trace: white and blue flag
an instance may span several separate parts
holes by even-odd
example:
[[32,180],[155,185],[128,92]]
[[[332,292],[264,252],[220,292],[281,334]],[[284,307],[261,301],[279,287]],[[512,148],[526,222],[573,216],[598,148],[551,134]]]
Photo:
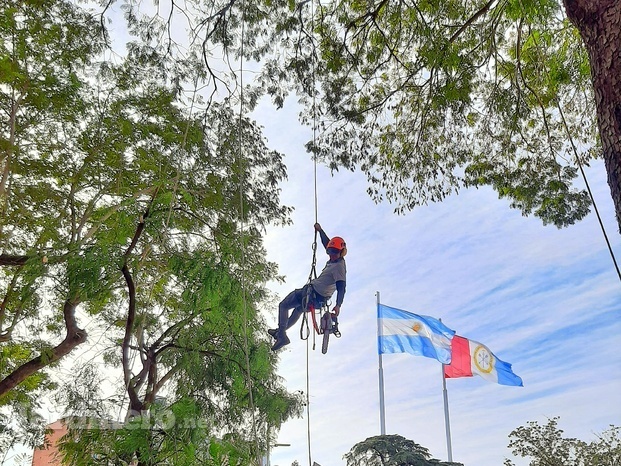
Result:
[[451,341],[456,332],[447,327],[439,320],[429,316],[419,315],[380,304],[378,304],[378,350],[380,354],[405,352],[415,355],[433,358],[445,364],[451,364]]

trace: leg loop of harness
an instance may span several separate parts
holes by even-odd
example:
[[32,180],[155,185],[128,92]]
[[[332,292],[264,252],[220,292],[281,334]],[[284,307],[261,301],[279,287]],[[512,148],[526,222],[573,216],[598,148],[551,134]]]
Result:
[[314,314],[314,309],[309,309],[312,305],[312,301],[311,296],[313,292],[313,287],[308,283],[304,288],[304,293],[301,304],[303,312],[302,313],[302,322],[300,330],[300,338],[303,340],[307,340],[310,335],[310,330],[308,322],[308,311],[313,312]]
[[302,340],[306,340],[309,338],[310,334],[310,330],[308,322],[308,314],[307,312],[303,312],[302,319],[302,321],[300,329],[300,337]]

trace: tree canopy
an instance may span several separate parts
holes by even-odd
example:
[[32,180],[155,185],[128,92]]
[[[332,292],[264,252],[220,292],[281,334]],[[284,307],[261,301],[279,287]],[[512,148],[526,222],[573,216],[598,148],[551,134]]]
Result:
[[[120,401],[128,426],[95,447],[99,458],[157,464],[173,453],[186,456],[187,464],[206,464],[184,449],[204,446],[206,452],[227,443],[226,455],[252,457],[265,447],[265,430],[298,413],[301,399],[285,390],[275,373],[275,359],[264,336],[265,325],[258,309],[267,299],[266,281],[278,278],[276,265],[266,261],[261,235],[266,224],[287,222],[290,209],[280,204],[278,183],[286,177],[282,154],[269,150],[257,124],[241,113],[233,93],[218,101],[207,99],[196,90],[205,70],[193,63],[179,63],[145,40],[130,43],[124,56],[113,53],[103,19],[69,1],[11,1],[2,5],[0,109],[4,119],[0,136],[2,180],[0,187],[1,300],[0,309],[0,414],[4,425],[13,413],[24,413],[21,420],[34,422],[24,405],[36,409],[43,393],[59,385],[62,403],[70,415],[105,419],[118,417]],[[84,344],[100,351],[100,360],[117,370],[111,385],[105,383],[106,374],[77,365],[75,377],[54,375],[60,359]],[[157,410],[175,414],[177,421],[168,431],[158,427]],[[89,461],[88,448],[71,450],[73,465]],[[82,443],[93,435],[111,435],[104,429],[89,430],[77,440]]]
[[[214,94],[226,80],[213,65],[213,58],[221,53],[251,61],[259,72],[248,84],[246,96],[249,109],[267,92],[278,107],[291,92],[297,93],[302,107],[301,121],[315,126],[317,137],[308,143],[308,150],[334,168],[358,169],[367,174],[371,198],[393,202],[400,213],[470,187],[491,186],[525,215],[533,214],[558,227],[570,225],[589,213],[590,196],[576,181],[582,166],[594,158],[603,156],[617,216],[621,215],[621,190],[619,176],[621,153],[621,127],[614,109],[621,103],[618,63],[621,6],[613,0],[524,0],[436,1],[431,0],[298,2],[278,0],[252,2],[226,1],[173,3],[145,17],[141,2],[122,0],[107,5],[123,5],[131,31],[180,63],[203,62],[205,80]],[[174,31],[189,32],[182,48]]]
[[[369,194],[377,201],[385,199],[396,203],[398,212],[439,200],[463,188],[490,185],[525,215],[531,214],[559,227],[574,223],[589,212],[590,199],[585,189],[574,186],[581,165],[602,154],[596,116],[603,112],[602,105],[595,107],[592,73],[613,74],[615,69],[592,69],[580,32],[565,15],[560,0],[512,1],[392,1],[356,2],[345,0],[324,3],[315,15],[317,104],[312,111],[321,116],[318,140],[312,150],[335,168],[362,169],[370,180]],[[618,175],[619,152],[605,154],[617,213],[621,212]],[[589,3],[603,16],[604,9],[617,18],[607,25],[619,33],[619,3],[603,1]],[[579,9],[584,2],[567,2],[568,11]],[[617,97],[611,96],[606,105],[618,105]],[[619,51],[619,41],[606,45]]]
[[[596,440],[589,443],[575,438],[567,438],[563,436],[564,431],[558,428],[558,418],[551,418],[544,426],[534,421],[528,422],[526,426],[519,427],[510,433],[510,447],[514,456],[522,458],[528,458],[531,466],[614,466],[621,463],[621,428],[613,426],[598,435]],[[513,466],[513,461],[506,459],[504,465]]]
[[368,438],[356,445],[344,456],[347,462],[347,466],[433,466],[458,466],[462,463],[442,462],[432,458],[427,448],[420,445],[399,435],[381,435]]
[[[242,18],[248,24],[249,38],[244,48],[247,57],[264,59],[254,96],[268,92],[279,106],[291,90],[297,91],[304,108],[301,120],[316,127],[318,137],[307,144],[310,151],[332,167],[363,170],[369,181],[369,193],[374,200],[395,202],[400,213],[422,204],[439,201],[460,189],[489,185],[526,215],[533,214],[561,228],[582,219],[589,211],[590,200],[586,190],[574,185],[581,167],[593,158],[603,156],[618,217],[621,212],[621,189],[619,184],[620,128],[614,109],[620,102],[617,67],[620,5],[612,0],[590,0],[474,1],[369,1],[336,0],[327,2],[256,2],[237,13],[238,2],[228,4],[222,23],[238,25]],[[188,27],[197,43],[215,32]]]

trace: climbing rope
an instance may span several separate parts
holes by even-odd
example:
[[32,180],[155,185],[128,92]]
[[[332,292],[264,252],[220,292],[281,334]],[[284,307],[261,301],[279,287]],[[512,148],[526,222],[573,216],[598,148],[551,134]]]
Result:
[[254,398],[253,397],[253,386],[250,365],[248,337],[248,314],[245,273],[246,267],[246,257],[244,233],[245,229],[245,218],[243,190],[244,186],[243,150],[243,124],[244,102],[244,85],[243,81],[244,67],[245,14],[245,0],[242,0],[240,7],[241,14],[240,51],[240,91],[239,108],[238,131],[238,146],[237,163],[239,171],[240,230],[241,246],[241,277],[243,309],[244,349],[247,385],[251,415],[252,433],[255,444],[255,450],[257,465],[261,464],[260,450],[256,426]]
[[563,124],[565,130],[569,140],[576,160],[584,181],[600,226],[616,271],[621,282],[621,272],[617,263],[614,252],[612,248],[609,240],[601,217],[594,197],[589,184],[579,156],[572,136],[570,132],[561,107],[558,103],[557,108],[561,117]]
[[[312,135],[313,141],[313,150],[315,149],[316,139],[316,108],[315,69],[314,36],[314,0],[310,0],[311,26],[310,37],[313,47],[310,48],[312,54],[311,59],[311,68],[313,123],[313,131]],[[306,398],[307,422],[308,465],[312,466],[311,443],[310,401],[310,397],[309,354],[310,354],[309,342],[307,339],[306,352]],[[314,202],[315,224],[318,223],[317,164],[317,158],[314,152],[313,154],[314,195]],[[309,277],[309,285],[312,276],[316,276],[316,261],[317,239],[318,232],[315,228],[313,247],[313,256],[311,270]],[[315,345],[313,336],[313,351]],[[302,312],[305,317],[307,312]],[[302,13],[300,10],[300,15],[302,19]]]

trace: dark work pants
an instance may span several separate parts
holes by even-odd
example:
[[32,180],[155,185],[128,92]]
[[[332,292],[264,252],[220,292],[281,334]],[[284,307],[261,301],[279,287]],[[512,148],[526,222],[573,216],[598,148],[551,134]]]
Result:
[[[303,300],[307,292],[307,290],[310,285],[305,285],[303,288],[294,290],[290,293],[280,302],[279,307],[278,324],[279,330],[283,331],[293,326],[299,319],[305,310],[303,308]],[[289,310],[293,309],[290,316],[289,315]]]

